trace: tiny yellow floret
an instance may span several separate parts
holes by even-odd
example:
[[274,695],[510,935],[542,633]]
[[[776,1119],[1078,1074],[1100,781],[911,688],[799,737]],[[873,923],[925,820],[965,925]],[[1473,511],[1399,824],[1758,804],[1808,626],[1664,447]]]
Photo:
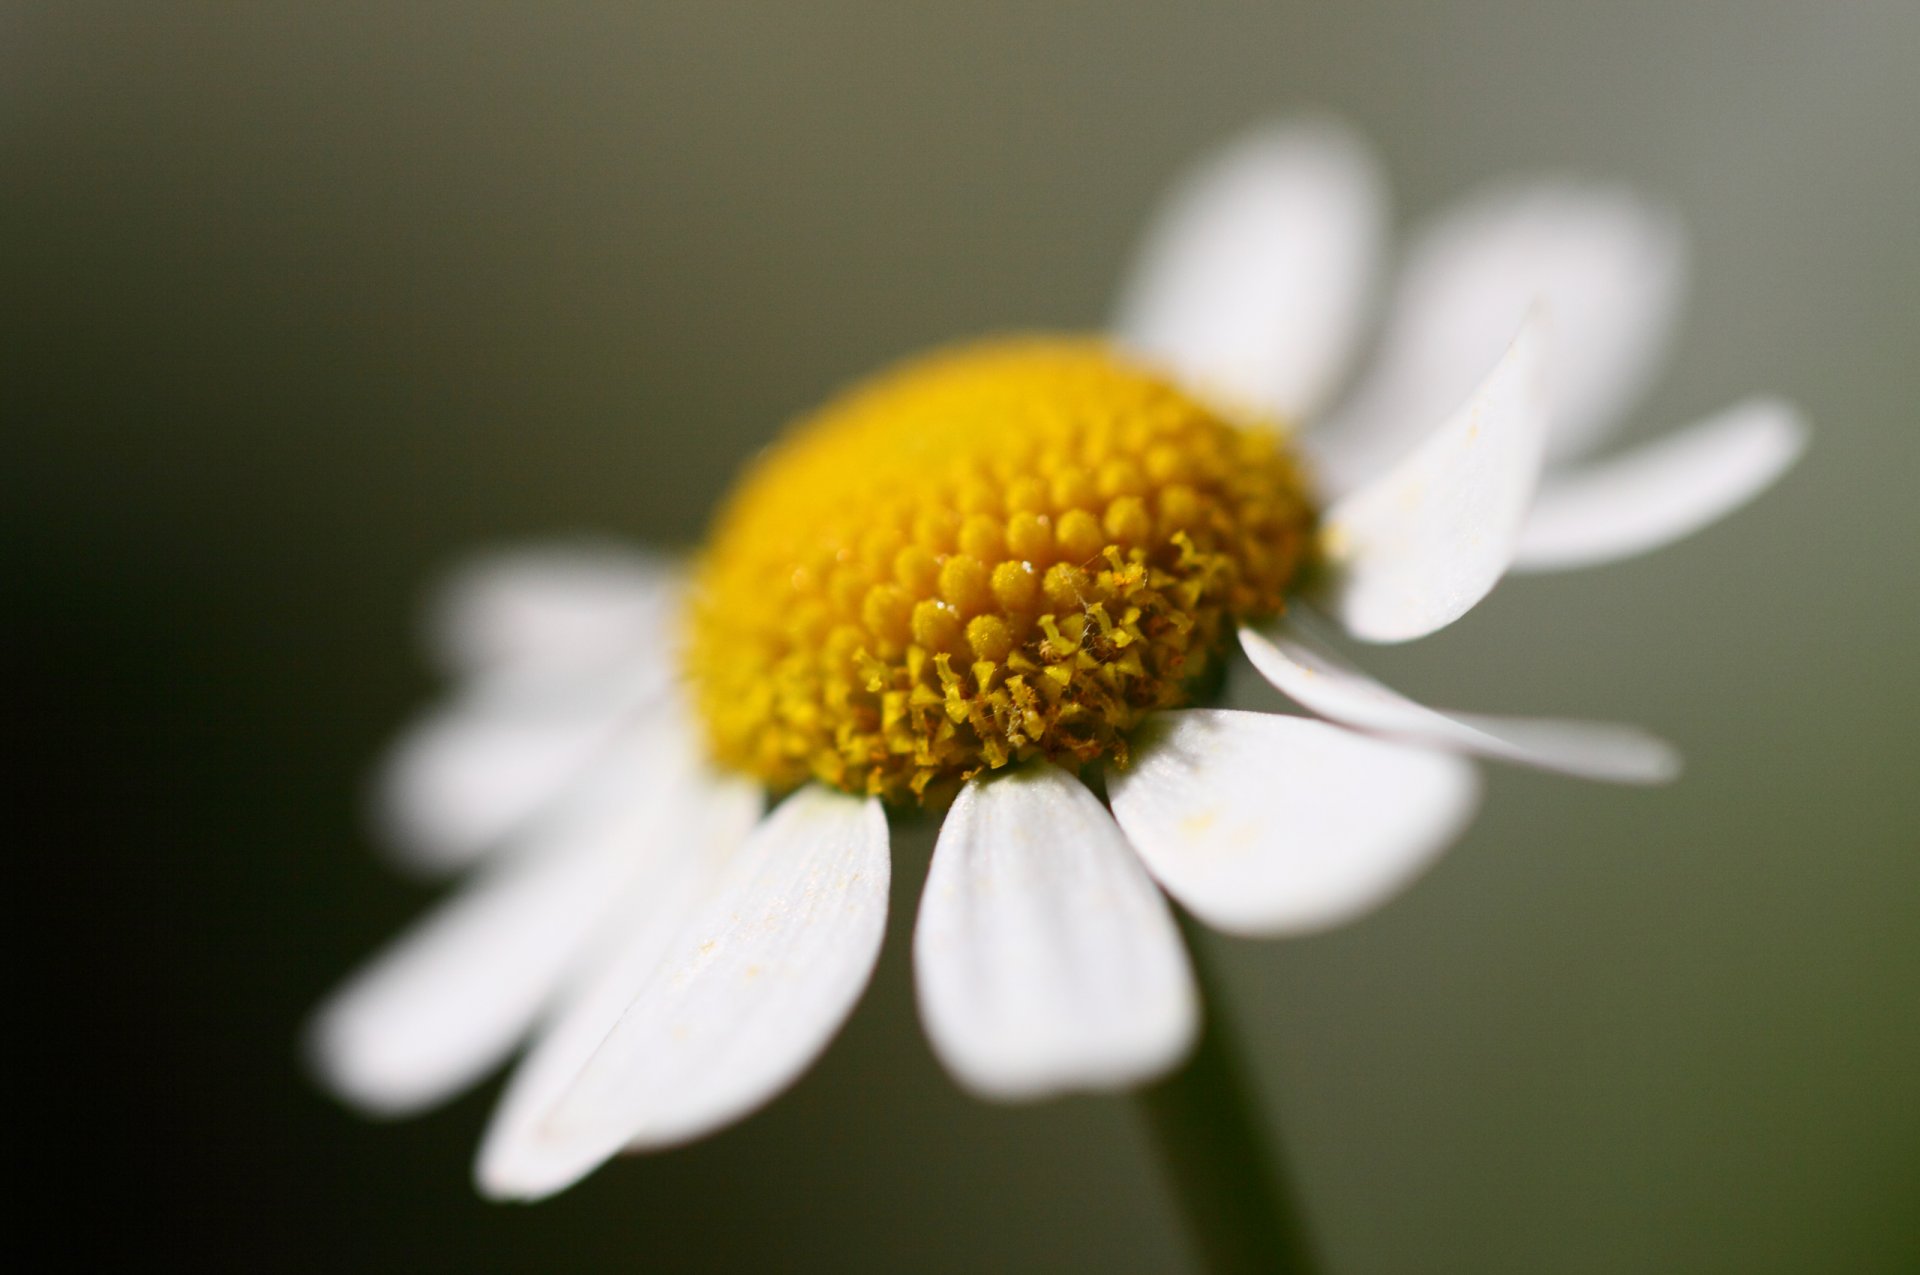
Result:
[[1314,511],[1278,430],[1237,426],[1098,340],[1031,338],[970,345],[912,360],[844,393],[795,425],[754,464],[720,512],[696,572],[685,662],[714,757],[780,791],[811,779],[893,801],[941,802],[971,775],[1042,755],[1074,768],[1104,756],[1126,763],[1128,734],[1150,711],[1181,705],[1218,656],[1234,620],[1276,614],[1311,542]]

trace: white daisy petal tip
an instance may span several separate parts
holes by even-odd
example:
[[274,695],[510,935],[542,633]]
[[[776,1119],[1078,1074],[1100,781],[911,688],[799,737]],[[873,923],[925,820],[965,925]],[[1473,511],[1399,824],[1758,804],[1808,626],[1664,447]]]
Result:
[[591,1169],[561,1143],[550,1160],[537,1129],[555,1099],[573,1081],[677,937],[680,923],[704,895],[758,823],[763,798],[755,785],[706,773],[678,792],[688,800],[672,802],[660,823],[656,840],[670,852],[660,857],[659,870],[633,883],[608,926],[608,943],[599,946],[564,993],[512,1075],[494,1111],[473,1168],[475,1185],[482,1195],[495,1199],[531,1199],[551,1194]]
[[1354,637],[1389,644],[1423,637],[1459,619],[1492,590],[1511,563],[1524,518],[1539,479],[1547,421],[1544,381],[1546,317],[1536,306],[1505,353],[1472,395],[1410,454],[1390,470],[1334,504],[1323,526],[1327,607]]
[[1682,761],[1675,747],[1637,727],[1615,723],[1523,718],[1445,712],[1417,703],[1353,667],[1289,619],[1240,628],[1241,646],[1258,672],[1276,689],[1310,712],[1355,729],[1596,781],[1641,785],[1666,784],[1679,776]]
[[1545,374],[1552,426],[1545,446],[1550,461],[1582,454],[1618,423],[1659,370],[1671,342],[1686,289],[1691,252],[1686,224],[1678,211],[1663,201],[1623,183],[1572,177],[1545,177],[1496,187],[1463,207],[1454,228],[1465,239],[1481,233],[1488,259],[1478,267],[1507,290],[1513,311],[1532,301],[1549,309],[1555,324],[1555,355]]
[[[514,977],[495,1002],[480,999],[475,977],[456,967],[516,974],[488,960],[487,920],[510,909],[509,889],[458,896],[347,982],[316,1012],[307,1029],[304,1050],[311,1070],[329,1092],[363,1113],[385,1119],[423,1113],[479,1080],[506,1056],[535,1017],[540,999],[557,976],[537,950],[528,976]],[[543,937],[508,936],[507,945],[528,940],[534,947],[566,947],[550,933]]]
[[433,1087],[409,1078],[406,1062],[382,1058],[378,1040],[369,1040],[351,1012],[343,1009],[338,994],[310,1017],[299,1039],[300,1059],[306,1071],[323,1090],[364,1117],[390,1121],[418,1114],[430,1108],[442,1095]]
[[1683,221],[1670,208],[1622,185],[1573,178],[1544,178],[1500,182],[1451,206],[1416,234],[1395,294],[1379,357],[1336,416],[1306,440],[1331,491],[1349,492],[1407,452],[1423,423],[1462,399],[1532,305],[1544,305],[1554,320],[1554,354],[1545,376],[1551,428],[1544,448],[1550,462],[1577,456],[1605,437],[1652,380],[1670,345],[1688,275],[1688,239]]
[[617,660],[660,629],[682,586],[680,566],[668,557],[606,541],[583,540],[509,547],[478,555],[450,571],[427,607],[424,625],[427,648],[447,671],[457,676],[534,677],[577,674]]
[[1804,416],[1794,405],[1776,398],[1758,397],[1734,406],[1706,420],[1615,456],[1552,475],[1544,482],[1521,533],[1514,564],[1515,571],[1565,570],[1610,563],[1662,548],[1708,526],[1735,511],[1775,483],[1801,458],[1811,438]]
[[886,819],[878,803],[809,785],[786,799],[756,827],[672,942],[663,961],[649,963],[627,993],[604,1003],[590,1054],[526,1099],[531,1114],[505,1122],[484,1146],[476,1174],[486,1194],[533,1200],[556,1194],[620,1151],[665,1149],[711,1134],[760,1108],[790,1086],[827,1047],[867,984],[884,936],[889,872]]
[[[678,760],[656,748],[638,746],[619,752],[623,772],[582,788],[514,853],[480,871],[352,976],[317,1012],[309,1037],[309,1054],[327,1087],[358,1107],[391,1115],[423,1110],[463,1089],[502,1062],[523,1039],[597,936],[623,890],[651,878],[665,853],[658,830],[679,804],[692,799],[690,749]],[[715,802],[741,800],[738,791],[703,779],[692,781]]]
[[1333,116],[1314,114],[1271,122],[1243,131],[1203,159],[1170,193],[1151,226],[1119,308],[1115,329],[1125,344],[1166,366],[1191,386],[1230,408],[1297,422],[1320,407],[1351,356],[1385,240],[1386,181],[1381,166],[1359,131]]
[[1160,715],[1148,727],[1133,765],[1109,778],[1114,815],[1159,882],[1197,917],[1217,929],[1246,936],[1271,937],[1312,934],[1350,923],[1382,906],[1416,879],[1465,829],[1479,803],[1478,772],[1466,759],[1439,751],[1376,738],[1306,718],[1225,710],[1187,710]]
[[1028,1101],[1074,1092],[1122,1090],[1156,1079],[1185,1059],[1200,1029],[1198,997],[1184,945],[1170,910],[1104,806],[1079,781],[1052,765],[1038,765],[965,785],[940,831],[915,927],[914,962],[921,1018],[935,1052],[956,1082],[975,1096],[994,1101]]
[[388,1031],[376,1012],[355,1002],[373,994],[365,985],[348,985],[315,1012],[306,1025],[300,1039],[301,1059],[309,1075],[329,1094],[364,1117],[381,1120],[396,1120],[422,1114],[450,1098],[456,1091],[479,1079],[486,1067],[484,1058],[471,1067],[461,1062],[449,1063],[410,1037]]
[[367,798],[371,822],[397,867],[431,877],[462,868],[494,851],[560,797],[626,735],[677,722],[687,714],[674,669],[673,600],[652,567],[625,560],[583,559],[531,552],[507,559],[489,558],[469,570],[476,578],[453,589],[464,601],[452,609],[475,613],[474,624],[491,654],[469,651],[474,666],[452,698],[417,719],[394,743],[372,778]]
[[617,706],[525,703],[526,697],[470,694],[420,718],[391,747],[368,787],[370,821],[396,867],[430,877],[470,866],[500,844],[558,796],[613,738],[621,722]]

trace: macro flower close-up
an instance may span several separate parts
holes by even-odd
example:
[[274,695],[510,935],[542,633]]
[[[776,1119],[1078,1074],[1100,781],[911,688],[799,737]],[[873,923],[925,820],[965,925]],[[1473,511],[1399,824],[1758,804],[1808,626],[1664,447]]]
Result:
[[[1150,227],[1106,333],[993,336],[907,359],[832,395],[753,458],[689,558],[602,543],[535,546],[483,556],[453,575],[431,607],[427,637],[452,690],[403,736],[384,765],[375,801],[384,837],[408,869],[469,879],[328,1001],[311,1026],[311,1054],[328,1087],[370,1112],[404,1115],[449,1099],[525,1047],[492,1118],[475,1170],[487,1196],[533,1199],[563,1190],[613,1154],[679,1145],[736,1121],[775,1097],[825,1049],[867,984],[886,928],[890,811],[940,820],[911,949],[920,1018],[934,1052],[961,1087],[993,1101],[1145,1086],[1184,1064],[1206,1013],[1175,909],[1227,934],[1276,937],[1323,931],[1381,907],[1466,830],[1481,800],[1480,760],[1638,786],[1676,778],[1676,751],[1633,725],[1433,710],[1366,674],[1364,646],[1422,639],[1460,619],[1508,575],[1596,567],[1668,545],[1719,519],[1771,484],[1800,454],[1806,431],[1791,405],[1759,396],[1630,448],[1608,442],[1666,355],[1687,278],[1688,240],[1675,213],[1621,186],[1557,177],[1511,179],[1467,195],[1390,249],[1384,177],[1352,128],[1318,116],[1260,126],[1230,141],[1177,184]],[[1242,660],[1301,712],[1219,707],[1230,664]]]
[[1745,4],[901,5],[880,0],[180,6],[76,0],[7,9],[0,114],[7,206],[6,708],[21,793],[14,910],[20,1245],[36,1271],[756,1272],[1767,1275],[1920,1271],[1920,813],[1919,506],[1920,302],[1920,5]]

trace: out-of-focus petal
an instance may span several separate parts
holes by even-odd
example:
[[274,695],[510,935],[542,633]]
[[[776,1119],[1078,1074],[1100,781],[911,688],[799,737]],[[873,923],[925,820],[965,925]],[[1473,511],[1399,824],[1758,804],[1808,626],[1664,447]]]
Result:
[[496,1198],[535,1197],[560,1189],[586,1170],[571,1144],[542,1138],[539,1126],[668,956],[688,920],[722,879],[759,818],[761,798],[751,783],[702,774],[689,798],[664,808],[658,840],[672,849],[655,871],[629,891],[613,916],[611,939],[581,962],[585,976],[575,980],[531,1049],[515,1069],[490,1122],[474,1169],[481,1192]]
[[1550,461],[1572,457],[1591,448],[1644,391],[1670,342],[1685,284],[1687,251],[1684,231],[1676,217],[1623,188],[1560,181],[1497,186],[1449,211],[1416,237],[1395,295],[1378,359],[1347,404],[1307,442],[1331,491],[1347,491],[1395,460],[1417,441],[1421,425],[1462,397],[1532,305],[1541,306],[1554,338],[1546,385],[1552,430],[1546,449]]
[[937,1054],[960,1083],[986,1098],[1023,1099],[1074,1090],[1115,1088],[1148,1080],[1174,1065],[1191,1045],[1199,1018],[1189,962],[1169,910],[1106,810],[1080,782],[1051,764],[966,785],[943,822],[916,923],[914,957],[922,1020]]
[[755,829],[657,967],[639,977],[630,999],[585,1063],[518,1143],[482,1169],[483,1180],[495,1193],[534,1198],[562,1189],[619,1150],[665,1147],[705,1135],[749,1113],[792,1083],[839,1029],[869,978],[884,932],[888,877],[886,820],[878,803],[808,786],[790,797]]
[[1291,622],[1278,622],[1240,630],[1241,644],[1258,671],[1280,691],[1314,713],[1349,726],[1593,780],[1639,784],[1667,783],[1678,775],[1680,763],[1673,746],[1635,727],[1612,723],[1523,718],[1444,712],[1420,705],[1350,666]]
[[1174,190],[1152,225],[1121,305],[1115,329],[1128,345],[1162,362],[1189,384],[1229,405],[1297,421],[1319,408],[1344,369],[1365,311],[1384,230],[1384,181],[1371,151],[1349,127],[1326,119],[1270,125],[1246,134],[1216,152]]
[[670,716],[668,656],[658,651],[653,661],[640,660],[618,673],[566,686],[503,685],[486,681],[466,687],[453,701],[428,713],[403,734],[381,766],[375,793],[375,819],[383,840],[404,867],[437,874],[467,866],[501,844],[589,772],[593,763],[641,725]]
[[1538,318],[1531,318],[1497,364],[1462,406],[1397,466],[1333,505],[1326,515],[1327,606],[1353,635],[1369,642],[1399,642],[1427,635],[1458,619],[1494,587],[1511,561],[1521,524],[1538,482],[1546,420],[1541,384],[1543,334]]
[[1145,728],[1133,766],[1108,776],[1114,816],[1159,882],[1201,920],[1232,933],[1270,936],[1314,931],[1340,925],[1378,906],[1408,883],[1462,832],[1476,807],[1479,785],[1473,765],[1461,757],[1418,746],[1379,739],[1312,719],[1226,710],[1190,710],[1159,715]]
[[664,849],[653,835],[660,812],[684,778],[692,745],[657,729],[624,745],[625,773],[574,795],[541,829],[538,836],[468,885],[350,980],[318,1013],[309,1038],[317,1067],[330,1088],[366,1110],[401,1115],[432,1105],[464,1088],[498,1064],[522,1039],[635,874],[645,872]]
[[1719,520],[1764,490],[1792,465],[1806,446],[1807,432],[1801,416],[1791,405],[1770,398],[1745,402],[1711,418],[1624,453],[1571,470],[1548,474],[1522,529],[1514,570],[1561,570],[1612,562],[1665,546]]
[[677,564],[656,556],[602,544],[553,544],[502,551],[476,559],[452,573],[427,611],[428,644],[447,671],[456,676],[544,680],[595,676],[626,664],[635,651],[656,651],[670,658],[671,643],[661,644],[660,635],[671,635],[682,582]]

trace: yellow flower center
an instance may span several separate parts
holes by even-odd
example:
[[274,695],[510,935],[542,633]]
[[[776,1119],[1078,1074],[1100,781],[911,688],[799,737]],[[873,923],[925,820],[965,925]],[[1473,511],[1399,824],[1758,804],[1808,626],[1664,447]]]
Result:
[[696,572],[686,663],[714,756],[780,790],[813,778],[851,792],[938,802],[974,773],[1041,755],[1074,767],[1104,756],[1125,764],[1128,733],[1152,710],[1181,705],[1218,656],[1234,619],[1276,613],[1309,543],[1313,516],[1298,469],[1273,430],[1238,428],[1164,380],[1093,340],[1034,338],[965,346],[910,361],[849,390],[794,426],[752,466],[721,511]]

